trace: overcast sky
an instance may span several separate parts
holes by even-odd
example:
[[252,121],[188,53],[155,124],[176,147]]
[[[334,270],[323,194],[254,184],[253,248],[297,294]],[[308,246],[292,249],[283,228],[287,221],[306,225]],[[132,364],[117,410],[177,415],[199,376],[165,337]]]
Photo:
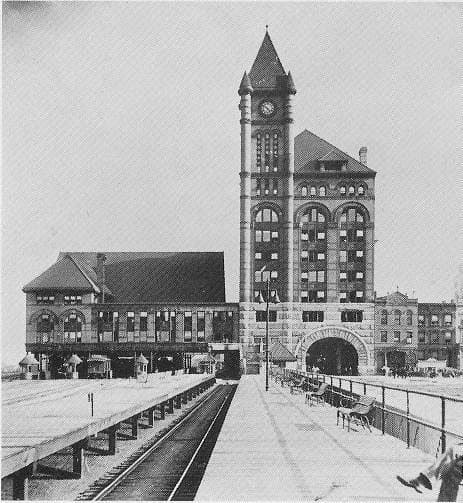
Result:
[[376,249],[375,288],[380,296],[397,288],[424,301],[449,299],[454,296],[453,286],[462,252],[462,91],[463,4],[270,3],[34,2],[3,4],[3,217],[2,241],[3,361],[16,363],[25,352],[25,297],[20,288],[54,262],[60,250],[89,251],[225,251],[227,301],[238,301],[239,265],[239,183],[240,153],[238,87],[244,69],[249,70],[268,27],[285,70],[291,70],[298,91],[295,103],[296,132],[308,129],[357,158],[360,145],[368,146],[368,165],[376,171]]

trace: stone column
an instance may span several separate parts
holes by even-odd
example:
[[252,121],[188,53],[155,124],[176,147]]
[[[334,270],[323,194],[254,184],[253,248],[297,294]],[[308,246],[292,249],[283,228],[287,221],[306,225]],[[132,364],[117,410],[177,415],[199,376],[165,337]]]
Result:
[[365,302],[374,302],[374,224],[370,222],[366,227],[365,232],[365,298]]
[[251,92],[250,88],[241,86],[239,93],[241,97],[239,108],[241,112],[241,156],[240,187],[240,302],[249,303],[251,300],[251,280],[250,276],[251,266],[251,258],[250,254],[251,240],[251,217],[250,213],[251,203]]
[[327,279],[327,303],[339,303],[338,280],[339,240],[338,231],[338,226],[337,222],[330,222],[327,226],[327,252],[326,261],[327,267],[326,271]]

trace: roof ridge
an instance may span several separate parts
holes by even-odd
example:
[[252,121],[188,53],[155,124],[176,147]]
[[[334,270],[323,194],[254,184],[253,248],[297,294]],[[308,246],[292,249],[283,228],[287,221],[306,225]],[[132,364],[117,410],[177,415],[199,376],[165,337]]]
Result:
[[63,258],[64,259],[65,257],[69,257],[74,264],[78,269],[84,277],[96,291],[98,293],[101,291],[99,286],[93,281],[83,269],[81,264],[80,264],[78,260],[69,253],[66,253]]
[[350,155],[323,138],[320,137],[311,131],[307,129],[304,129],[298,136],[306,132],[314,136],[318,139],[324,142],[334,149],[340,152],[357,163],[361,165],[361,166],[374,173],[376,173],[376,172]]

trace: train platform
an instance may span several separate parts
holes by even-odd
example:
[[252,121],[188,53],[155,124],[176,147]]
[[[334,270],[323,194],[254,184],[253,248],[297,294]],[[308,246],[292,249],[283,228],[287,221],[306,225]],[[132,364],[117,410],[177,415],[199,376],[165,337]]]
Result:
[[[129,421],[132,426],[131,434],[136,438],[141,414],[147,412],[149,421],[152,425],[156,407],[178,408],[211,384],[211,376],[206,374],[196,375],[181,374],[173,376],[169,374],[151,374],[143,383],[134,379],[55,381],[18,381],[2,384],[2,479],[10,474],[23,484],[36,462],[63,449],[74,447],[72,471],[79,475],[82,469],[84,441],[102,431],[109,432],[109,451],[116,451],[116,433],[122,422]],[[19,491],[20,495],[25,488],[21,486]]]
[[[265,392],[265,375],[245,375],[241,379],[195,499],[199,501],[319,500],[352,501],[438,501],[438,484],[430,491],[419,494],[412,489],[403,486],[396,481],[396,475],[415,476],[425,467],[433,461],[433,457],[414,448],[407,449],[406,444],[373,428],[371,433],[356,424],[349,432],[336,424],[336,409],[327,404],[310,406],[306,405],[304,394],[291,395],[288,387],[283,388],[271,380],[269,392]],[[458,501],[463,500],[461,493]]]

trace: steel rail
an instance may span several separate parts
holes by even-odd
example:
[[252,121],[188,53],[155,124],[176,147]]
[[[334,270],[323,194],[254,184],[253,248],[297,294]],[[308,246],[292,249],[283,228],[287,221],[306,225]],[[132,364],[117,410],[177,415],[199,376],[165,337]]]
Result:
[[182,426],[185,421],[199,408],[202,406],[213,397],[214,397],[220,388],[215,388],[215,390],[210,393],[191,408],[181,419],[178,423],[177,423],[158,439],[128,466],[121,471],[118,475],[89,499],[89,501],[99,501],[112,492],[116,487],[120,485],[127,476],[132,472],[149,456],[178,429]]
[[180,478],[167,499],[167,501],[172,501],[172,500],[187,474],[197,455],[199,453],[211,430],[215,425],[218,418],[229,398],[229,393],[224,398],[222,403],[219,409],[212,420],[209,427],[203,436],[197,448],[193,454],[188,464],[184,470]]

